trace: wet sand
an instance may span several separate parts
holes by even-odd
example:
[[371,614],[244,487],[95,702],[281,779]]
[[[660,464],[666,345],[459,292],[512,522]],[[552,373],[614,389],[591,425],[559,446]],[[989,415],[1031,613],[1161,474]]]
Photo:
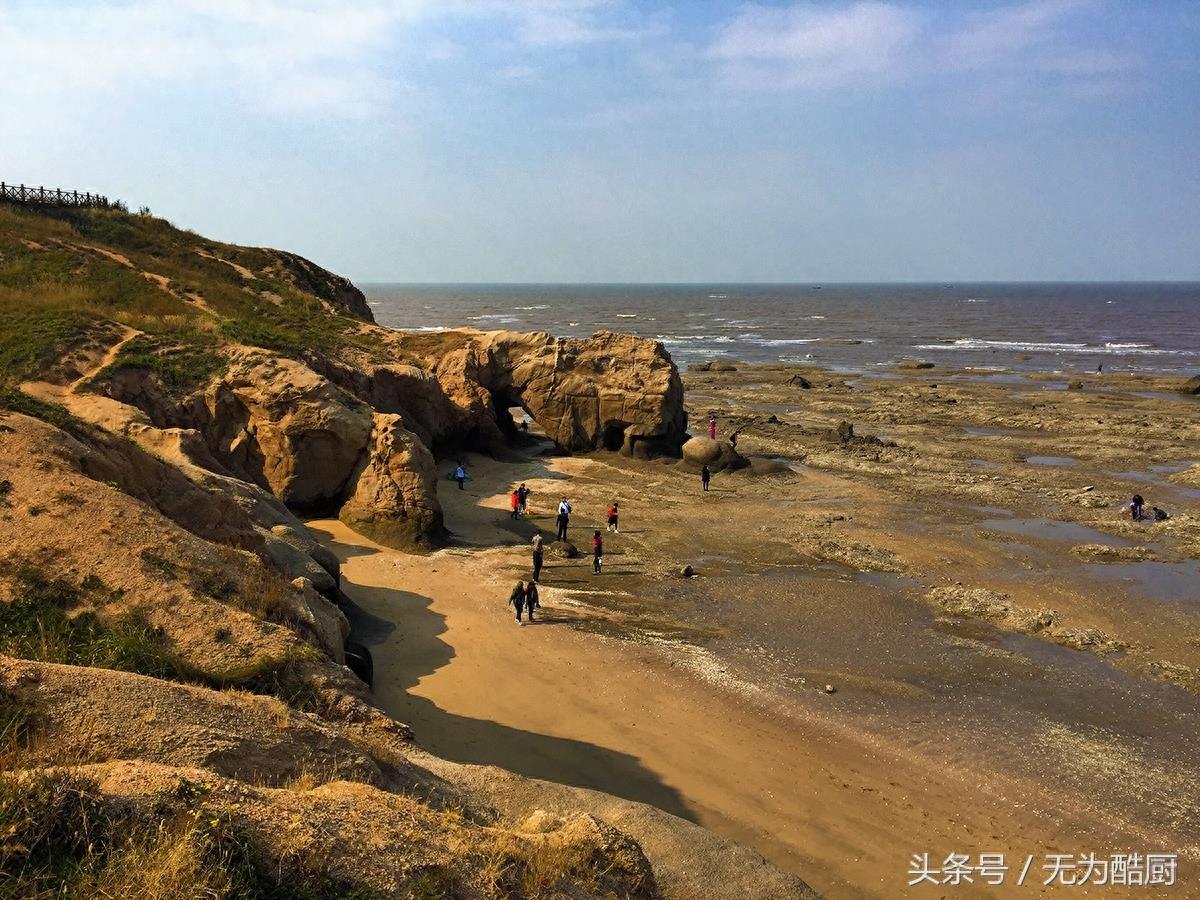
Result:
[[[931,389],[928,372],[850,388],[832,375],[810,372],[811,392],[783,383],[795,372],[751,371],[688,379],[693,419],[720,407],[723,427],[743,426],[739,449],[787,458],[789,468],[776,475],[719,474],[705,496],[693,476],[668,465],[605,456],[500,462],[474,457],[467,492],[446,483],[439,492],[458,546],[424,558],[381,549],[336,522],[315,522],[344,560],[345,591],[363,609],[355,628],[376,654],[376,700],[435,754],[643,800],[738,839],[833,897],[904,896],[912,852],[1096,853],[1181,851],[1181,878],[1195,865],[1200,706],[1188,675],[1200,662],[1200,610],[1185,583],[1196,545],[1178,461],[1200,456],[1197,408],[1192,401],[1060,393],[1059,408],[1037,411],[1008,384],[962,382]],[[1132,645],[1120,654],[1083,651],[938,610],[923,599],[929,588],[958,583],[1003,591],[1027,606],[1051,607],[1073,626],[1099,629]],[[549,561],[543,580],[543,622],[518,628],[506,601],[512,582],[529,574],[526,544],[533,527],[553,531],[552,508],[562,493],[576,502],[571,536],[582,548],[613,496],[622,499],[623,532],[606,536],[606,571],[592,577],[589,559]],[[1087,420],[1154,413],[1160,403],[1172,425],[1138,444],[1138,468],[1180,488],[1169,531],[1126,523],[1115,508],[1130,482],[1102,472],[1129,470],[1130,450],[1088,437]],[[1149,546],[1177,575],[1088,561],[1071,551],[1082,544]],[[892,431],[900,448],[842,444],[821,433],[847,417],[860,433]],[[511,522],[505,493],[521,480],[533,487],[532,521]],[[1035,896],[1043,890],[1038,887],[955,890],[968,896]],[[1070,466],[1036,465],[1027,455],[1072,457]],[[697,579],[671,575],[684,562],[697,568]],[[931,390],[958,403],[933,405]]]

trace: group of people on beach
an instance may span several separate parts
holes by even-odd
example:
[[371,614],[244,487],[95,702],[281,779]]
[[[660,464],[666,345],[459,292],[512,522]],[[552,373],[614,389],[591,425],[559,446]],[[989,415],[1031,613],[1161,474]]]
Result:
[[[515,608],[517,622],[522,624],[523,612],[529,622],[534,621],[534,610],[539,608],[538,589],[545,560],[545,540],[539,531],[532,539],[532,573],[529,582],[519,582],[510,595],[510,602]],[[515,521],[528,514],[528,502],[532,492],[524,482],[511,490],[509,495],[510,515]],[[569,498],[561,497],[556,512],[555,542],[567,542],[573,507]],[[604,534],[596,528],[591,538],[592,574],[599,575],[603,572]],[[605,530],[609,533],[620,534],[620,501],[614,500],[607,509]],[[708,465],[704,463],[700,472],[702,491],[709,492],[712,473]],[[469,476],[461,463],[452,476],[458,481],[460,489]],[[717,439],[717,418],[714,414],[709,416],[708,429],[710,439]]]
[[1146,504],[1144,498],[1139,494],[1135,494],[1127,507],[1133,520],[1140,521],[1149,518],[1155,521],[1164,521],[1170,517],[1167,512],[1156,506],[1152,506],[1151,510],[1148,514],[1145,509]]
[[527,504],[530,491],[524,482],[519,487],[513,490],[510,496],[511,515],[514,520],[518,519],[522,516],[527,514]]
[[517,623],[523,625],[521,613],[525,612],[530,623],[534,622],[534,610],[540,607],[537,582],[533,579],[526,583],[518,581],[510,596],[510,603],[514,606]]

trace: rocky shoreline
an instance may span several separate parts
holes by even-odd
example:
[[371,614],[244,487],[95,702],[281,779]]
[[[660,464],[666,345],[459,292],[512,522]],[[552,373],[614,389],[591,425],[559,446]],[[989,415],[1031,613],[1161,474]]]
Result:
[[[5,871],[20,871],[30,891],[68,872],[71,885],[100,881],[121,896],[148,889],[160,856],[180,861],[152,890],[254,896],[303,884],[307,896],[561,896],[695,897],[700,881],[737,883],[736,896],[814,896],[799,879],[685,821],[638,804],[571,794],[503,773],[451,764],[426,755],[411,740],[411,731],[374,705],[370,652],[350,638],[340,562],[298,516],[329,512],[386,546],[425,553],[449,540],[433,453],[502,455],[521,437],[510,407],[535,415],[557,453],[598,449],[627,453],[632,460],[675,452],[684,439],[683,393],[678,371],[660,344],[606,332],[587,340],[469,331],[409,336],[373,325],[361,292],[291,253],[220,245],[147,217],[100,209],[65,212],[62,218],[0,208],[0,262],[71,270],[75,294],[14,293],[4,315],[0,374],[0,809],[10,828],[0,840]],[[520,799],[499,809],[489,798],[502,780]],[[640,842],[603,819],[635,823]]]
[[[895,896],[914,838],[947,851],[987,836],[1010,851],[1114,843],[1200,855],[1189,826],[1200,803],[1195,718],[1200,712],[1200,404],[1168,379],[1121,374],[988,376],[911,364],[869,378],[800,366],[709,363],[681,374],[658,342],[607,332],[569,341],[541,333],[455,331],[404,334],[377,326],[354,286],[291,254],[216,244],[148,218],[97,212],[62,221],[0,210],[0,258],[74,273],[81,295],[25,294],[6,315],[0,387],[0,731],[4,736],[0,804],[75,828],[74,810],[165,836],[163,847],[256,847],[252,870],[318,885],[313,896],[370,895],[757,897]],[[503,598],[529,571],[528,538],[552,530],[557,497],[574,500],[573,535],[602,528],[609,503],[621,501],[621,533],[607,535],[603,574],[567,555],[546,561],[542,627],[513,630]],[[79,873],[134,869],[115,842],[97,852],[64,845]],[[34,870],[60,849],[23,837],[10,852]],[[1136,523],[1120,507],[1136,491],[1170,516]],[[202,852],[189,850],[193,879],[233,877]],[[512,520],[506,497],[521,482],[533,489],[530,516]],[[462,461],[473,476],[464,491],[444,479]],[[105,245],[115,220],[138,238]],[[713,413],[719,438],[690,435]],[[712,491],[700,491],[700,466],[713,472]]]

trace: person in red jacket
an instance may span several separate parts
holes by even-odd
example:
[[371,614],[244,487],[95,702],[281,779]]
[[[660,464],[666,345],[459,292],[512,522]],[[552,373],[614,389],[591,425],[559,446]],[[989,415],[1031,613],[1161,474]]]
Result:
[[618,521],[619,515],[619,504],[615,500],[610,507],[607,514],[607,530],[614,533],[619,533]]
[[511,515],[513,519],[518,519],[520,514],[520,496],[518,490],[513,490],[510,496]]
[[603,539],[599,530],[595,530],[592,541],[593,555],[593,574],[601,574],[603,548]]

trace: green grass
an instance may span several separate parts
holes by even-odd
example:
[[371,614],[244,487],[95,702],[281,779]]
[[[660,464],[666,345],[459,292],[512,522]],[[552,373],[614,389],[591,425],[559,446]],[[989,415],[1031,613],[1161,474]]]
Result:
[[[162,630],[151,625],[141,611],[133,609],[113,618],[102,618],[90,609],[79,609],[89,601],[104,601],[121,597],[92,575],[79,585],[46,575],[30,565],[15,565],[5,573],[14,586],[12,601],[0,604],[0,654],[54,663],[129,671],[153,677],[198,684],[217,689],[234,688],[276,696],[299,708],[315,708],[319,698],[304,676],[304,663],[321,658],[319,651],[301,643],[280,656],[260,657],[235,667],[202,669],[177,656]],[[170,573],[180,570],[171,562]]]
[[72,415],[65,407],[33,398],[25,394],[12,384],[7,384],[0,378],[0,410],[19,413],[41,420],[60,429],[85,442],[90,442],[94,426]]
[[32,704],[14,696],[0,687],[0,771],[10,767],[9,763],[26,747],[35,717],[36,710]]
[[136,337],[122,348],[115,361],[93,377],[93,383],[103,381],[124,370],[137,369],[153,372],[164,386],[176,397],[183,397],[203,387],[226,367],[226,360],[215,351],[215,341],[210,335],[196,334],[188,344],[142,336]]
[[69,308],[35,308],[21,307],[0,295],[0,382],[25,380],[45,372],[73,347],[78,346],[97,325],[97,319],[90,314]]
[[[74,337],[79,317],[93,317],[81,329],[103,317],[197,350],[184,359],[173,360],[160,344],[144,348],[144,355],[129,362],[163,367],[167,376],[195,384],[199,368],[216,366],[209,352],[215,331],[228,341],[257,346],[297,359],[309,352],[327,353],[351,344],[370,351],[374,344],[356,333],[359,321],[348,316],[332,314],[312,295],[296,287],[268,251],[218,243],[181,230],[162,219],[114,210],[51,210],[35,212],[0,203],[0,309],[10,313],[8,325],[33,334],[35,341],[4,327],[0,334],[11,333],[14,352],[21,354],[21,375],[39,367],[24,348],[32,348],[43,357],[57,358]],[[191,302],[171,294],[141,275],[143,271],[167,277],[175,294],[198,294],[220,318],[219,323]],[[127,257],[132,267],[94,251],[94,246]],[[248,279],[222,260],[238,264],[254,274]],[[0,376],[4,370],[3,349],[0,345]]]
[[377,895],[360,886],[337,881],[321,870],[320,860],[286,866],[269,856],[257,835],[228,816],[205,806],[206,787],[182,779],[173,797],[144,812],[104,803],[94,781],[65,771],[41,772],[0,779],[0,900],[67,898],[74,900],[154,900],[171,897],[223,900],[335,900],[370,900]]
[[62,579],[52,579],[29,567],[20,567],[12,575],[16,588],[14,600],[0,605],[0,651],[11,656],[49,662],[129,671],[162,678],[182,678],[189,670],[165,647],[163,640],[141,615],[131,611],[112,622],[103,622],[91,610],[69,614],[99,590],[77,587]]

